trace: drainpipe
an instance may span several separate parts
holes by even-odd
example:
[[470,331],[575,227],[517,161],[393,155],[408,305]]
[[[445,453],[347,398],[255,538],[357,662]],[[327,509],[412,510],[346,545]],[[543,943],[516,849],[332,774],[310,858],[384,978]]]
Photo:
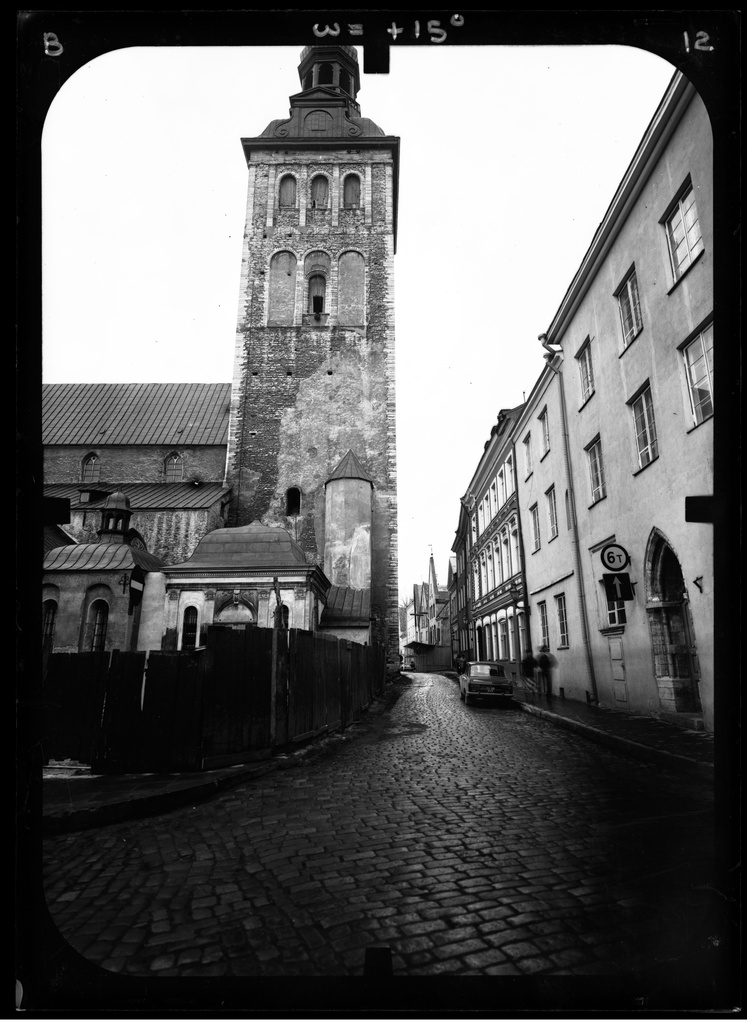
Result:
[[547,353],[544,357],[550,370],[558,377],[561,413],[564,456],[568,483],[573,543],[574,564],[577,581],[581,616],[582,637],[591,686],[591,703],[598,704],[598,695],[589,635],[585,592],[581,562],[580,545],[575,508],[575,500],[568,433],[567,416],[562,372],[552,364],[559,351],[552,348],[545,333],[537,336]]

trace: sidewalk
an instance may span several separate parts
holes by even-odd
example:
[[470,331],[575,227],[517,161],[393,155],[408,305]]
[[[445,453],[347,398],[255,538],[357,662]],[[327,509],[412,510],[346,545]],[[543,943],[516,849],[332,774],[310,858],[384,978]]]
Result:
[[[290,767],[310,752],[351,739],[360,728],[365,728],[365,718],[341,735],[329,735],[291,754],[280,754],[266,761],[200,772],[187,773],[103,776],[92,775],[86,766],[69,762],[53,762],[44,768],[42,788],[43,830],[48,833],[80,830],[161,813],[206,800],[219,793],[272,771]],[[674,770],[709,781],[714,777],[714,737],[702,732],[688,731],[649,716],[635,715],[556,697],[549,699],[520,690],[515,699],[524,712],[539,716],[562,728],[574,731],[593,741],[641,760],[662,764]],[[369,712],[374,714],[385,709],[389,702],[384,696]]]

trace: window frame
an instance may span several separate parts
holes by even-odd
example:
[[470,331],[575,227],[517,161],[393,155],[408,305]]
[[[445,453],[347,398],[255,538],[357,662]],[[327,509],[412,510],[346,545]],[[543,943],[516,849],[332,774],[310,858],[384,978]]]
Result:
[[[589,472],[590,488],[592,501],[592,505],[603,499],[607,494],[601,443],[601,438],[598,433],[585,447]],[[595,485],[595,475],[598,476],[598,485]]]
[[558,623],[559,637],[559,647],[569,647],[569,637],[567,607],[565,593],[555,595],[556,613]]
[[595,391],[593,364],[591,353],[591,337],[587,336],[585,340],[575,356],[579,370],[579,375],[581,390],[581,405],[584,405],[593,395]]
[[540,457],[540,462],[550,452],[550,438],[548,414],[547,406],[545,406],[538,416],[541,428],[542,448],[542,453]]
[[[296,176],[290,172],[284,172],[280,177],[278,183],[278,209],[283,210],[293,210],[297,208],[298,202],[298,182]],[[292,202],[283,202],[283,184],[286,180],[293,183]]]
[[548,518],[549,526],[549,540],[555,539],[559,533],[556,496],[554,483],[551,487],[546,490],[545,495],[547,499]]
[[[98,483],[100,481],[101,461],[98,455],[94,452],[89,452],[81,461],[81,483],[88,484]],[[89,472],[89,466],[91,471]]]
[[[633,265],[626,274],[623,280],[614,293],[617,300],[623,339],[623,351],[627,349],[643,330],[643,325],[640,301],[640,293],[637,283],[637,277],[635,265]],[[624,301],[628,303],[632,326],[626,330],[626,316],[624,310]]]
[[546,601],[537,601],[537,607],[540,623],[540,646],[545,647],[549,647],[549,622]]
[[538,503],[536,502],[529,508],[532,539],[532,546],[533,553],[541,548],[541,539]]
[[[705,249],[692,180],[689,175],[661,221],[665,231],[673,284],[676,284],[696,261]],[[675,227],[674,222],[677,217],[683,230],[682,241],[677,245],[675,239]],[[686,256],[681,262],[677,262],[675,254],[683,241],[686,246]],[[691,247],[688,235],[694,226],[699,231],[697,240]],[[689,229],[686,225],[686,215],[692,208],[694,212],[694,220]],[[685,211],[684,207],[685,200],[692,195],[692,201]]]
[[[643,469],[658,458],[658,441],[650,382],[646,381],[627,403],[631,409],[637,456],[639,469]],[[639,417],[638,409],[639,405],[642,416]]]
[[528,479],[533,472],[532,436],[530,430],[523,439],[524,451],[525,475],[525,479]]
[[[701,327],[680,346],[682,357],[689,406],[693,427],[698,426],[714,415],[713,361],[713,343],[714,323],[712,319]],[[706,373],[700,380],[708,380],[708,401],[711,409],[705,414],[700,413],[703,403],[696,404],[694,397],[695,383],[692,378],[691,365],[688,360],[688,352],[699,341],[701,353]],[[706,348],[704,342],[704,336],[710,333],[710,346]]]

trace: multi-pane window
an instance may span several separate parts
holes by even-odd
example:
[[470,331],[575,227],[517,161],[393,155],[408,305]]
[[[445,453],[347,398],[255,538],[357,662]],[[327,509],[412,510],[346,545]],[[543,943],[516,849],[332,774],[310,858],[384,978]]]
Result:
[[564,647],[569,646],[569,639],[567,619],[566,602],[564,593],[555,597],[559,636],[559,646]]
[[183,478],[183,459],[177,454],[172,454],[166,459],[165,470],[165,477],[167,483],[181,482]]
[[624,343],[626,348],[642,329],[642,321],[636,274],[634,269],[623,283],[617,293]]
[[539,512],[538,506],[536,504],[530,508],[531,522],[532,546],[533,551],[540,549],[540,535]]
[[710,325],[688,344],[683,353],[692,412],[696,425],[713,414],[713,324]]
[[100,462],[98,458],[95,454],[90,454],[83,460],[82,467],[81,480],[85,483],[94,483],[99,481],[100,477]]
[[555,489],[553,485],[546,493],[550,540],[558,535],[558,528],[557,513]]
[[589,469],[591,493],[592,502],[596,502],[605,496],[606,492],[602,457],[601,442],[599,436],[586,447]]
[[550,450],[550,439],[548,419],[546,410],[543,410],[539,417],[542,435],[542,452],[543,456]]
[[653,406],[650,387],[648,387],[631,403],[634,419],[639,468],[643,468],[658,456],[658,449]]
[[183,620],[182,639],[181,646],[183,650],[193,650],[196,646],[198,617],[197,607],[190,606],[185,609]]
[[513,459],[509,456],[506,462],[505,470],[507,495],[509,496],[513,493],[514,489]]
[[691,264],[704,247],[697,211],[693,189],[690,185],[677,203],[674,209],[666,221],[667,237],[674,281],[677,281]]
[[531,434],[527,434],[523,441],[524,447],[524,452],[525,474],[527,477],[531,474],[533,470],[532,451]]
[[623,600],[607,599],[608,622],[610,626],[623,625],[626,623],[626,618],[625,603]]
[[498,623],[499,627],[499,644],[500,658],[505,660],[509,658],[508,637],[507,621],[505,618],[501,618]]
[[538,608],[540,620],[540,646],[547,647],[549,646],[549,633],[548,616],[546,602],[539,602],[537,606]]
[[587,339],[586,343],[577,356],[580,378],[582,402],[584,402],[591,396],[594,391],[594,381],[590,341]]

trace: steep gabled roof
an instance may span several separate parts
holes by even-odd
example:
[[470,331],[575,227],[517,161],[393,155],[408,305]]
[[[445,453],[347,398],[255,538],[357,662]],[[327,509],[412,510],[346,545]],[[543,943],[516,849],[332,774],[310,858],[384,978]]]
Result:
[[90,447],[117,445],[157,445],[162,446],[227,445],[231,390],[231,384],[147,384],[45,384],[42,389],[42,444],[47,445],[84,445]]

